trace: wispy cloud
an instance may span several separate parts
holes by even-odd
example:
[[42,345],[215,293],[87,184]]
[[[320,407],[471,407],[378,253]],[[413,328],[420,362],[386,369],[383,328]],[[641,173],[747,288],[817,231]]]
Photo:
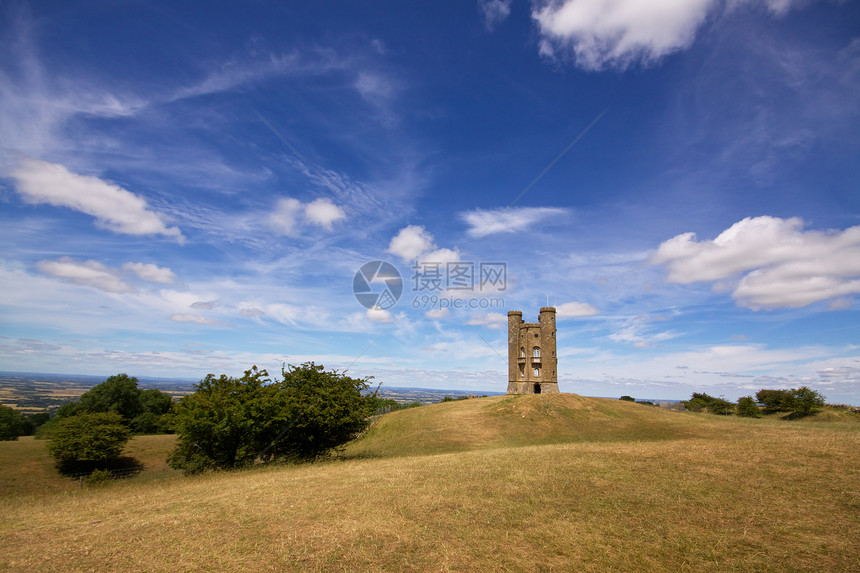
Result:
[[162,235],[173,238],[181,244],[185,239],[178,227],[168,227],[163,216],[149,209],[146,200],[117,185],[92,176],[75,174],[61,165],[24,157],[17,168],[11,173],[16,182],[16,189],[25,201],[32,204],[46,204],[73,209],[95,217],[98,225],[115,232],[133,235]]
[[522,207],[520,208],[508,208],[492,210],[478,209],[460,214],[461,219],[469,225],[467,231],[468,235],[474,238],[479,238],[498,233],[512,233],[522,231],[547,219],[564,216],[569,213],[568,209],[544,207]]
[[217,320],[187,313],[175,313],[170,315],[169,319],[176,322],[189,323],[214,326],[230,326]]
[[556,306],[558,319],[569,318],[592,316],[600,313],[597,308],[590,304],[582,302],[567,302]]
[[166,284],[170,284],[175,281],[176,275],[168,268],[163,268],[150,263],[127,263],[123,265],[123,269],[133,272],[142,280]]
[[484,326],[489,329],[497,330],[503,328],[507,323],[507,317],[501,313],[489,312],[491,313],[479,314],[475,314],[470,317],[466,323],[468,325]]
[[90,260],[81,262],[67,257],[54,261],[40,261],[36,267],[43,273],[77,285],[88,286],[109,293],[124,293],[136,291],[134,286],[121,280],[115,271],[96,261]]
[[500,24],[507,19],[510,14],[512,0],[478,0],[478,5],[485,27],[488,31],[492,31]]

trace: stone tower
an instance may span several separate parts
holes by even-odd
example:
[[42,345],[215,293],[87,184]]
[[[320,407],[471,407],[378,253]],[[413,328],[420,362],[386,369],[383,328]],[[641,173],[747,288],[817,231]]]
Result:
[[509,346],[508,350],[509,376],[507,394],[523,394],[558,393],[556,345],[556,309],[552,307],[540,308],[538,323],[528,323],[523,321],[521,311],[509,311],[508,316],[508,332]]

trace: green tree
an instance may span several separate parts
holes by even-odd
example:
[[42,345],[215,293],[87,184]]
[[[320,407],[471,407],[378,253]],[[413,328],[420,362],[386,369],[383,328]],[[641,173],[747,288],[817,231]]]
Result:
[[49,451],[63,472],[88,471],[107,464],[118,459],[130,436],[130,432],[121,416],[113,411],[104,413],[83,413],[58,420],[51,429],[48,446]]
[[738,399],[737,410],[738,415],[742,417],[747,417],[758,418],[762,417],[762,413],[755,400],[750,396],[746,396]]
[[722,398],[713,398],[710,402],[707,407],[711,413],[719,415],[731,415],[734,411],[734,404]]
[[16,410],[10,407],[4,405],[0,405],[0,441],[9,441],[16,440],[24,432],[25,421],[22,415]]
[[274,429],[280,432],[268,448],[271,455],[310,459],[316,458],[349,441],[367,427],[367,417],[372,413],[376,392],[368,393],[368,379],[356,379],[334,371],[325,371],[323,366],[310,362],[297,367],[289,366],[289,370],[282,370],[283,379],[277,386],[279,396],[278,403],[284,408]]
[[172,397],[167,394],[156,389],[148,389],[140,392],[140,403],[143,411],[131,421],[131,429],[137,434],[152,434],[167,433],[171,431],[172,421]]
[[77,403],[77,411],[94,413],[99,412],[117,412],[129,427],[134,418],[143,412],[143,406],[141,402],[141,391],[138,387],[138,380],[134,377],[129,377],[126,373],[108,377],[106,381],[95,386],[81,396]]
[[114,412],[121,416],[125,425],[136,433],[161,433],[169,430],[172,401],[171,396],[156,389],[141,390],[138,386],[138,379],[124,373],[108,377],[106,381],[95,386],[85,393],[75,402],[63,405],[57,412],[56,417],[60,419],[84,413]]
[[619,400],[634,402],[635,402],[635,398],[632,397],[628,395],[624,395],[619,398]]
[[790,411],[793,409],[793,394],[791,390],[773,389],[761,389],[756,394],[756,400],[764,405],[767,412]]
[[195,392],[182,398],[177,404],[175,410],[175,430],[178,435],[176,448],[168,459],[169,466],[194,474],[209,469],[223,469],[239,467],[250,464],[267,445],[273,411],[270,386],[271,382],[265,370],[259,370],[254,366],[238,379],[222,375],[217,378],[212,374],[207,375],[195,388]]
[[804,386],[797,389],[791,389],[793,399],[792,404],[792,411],[796,414],[803,416],[810,414],[819,408],[824,406],[825,402],[825,397],[818,392]]
[[367,419],[377,402],[375,393],[367,394],[367,381],[350,378],[338,372],[329,372],[311,362],[282,371],[283,379],[279,381],[269,380],[267,371],[254,368],[245,372],[242,378],[209,375],[195,387],[195,393],[181,398],[175,409],[175,429],[178,436],[176,448],[167,461],[171,466],[189,473],[246,466],[257,461],[270,461],[276,459],[313,459],[346,442],[367,426]]
[[34,435],[37,429],[39,428],[50,420],[50,414],[46,412],[41,412],[39,413],[31,414],[24,417],[24,426],[21,435]]

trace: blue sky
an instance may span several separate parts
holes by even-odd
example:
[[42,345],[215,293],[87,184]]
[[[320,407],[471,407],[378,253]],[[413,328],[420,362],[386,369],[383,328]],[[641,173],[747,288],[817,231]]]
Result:
[[[0,370],[200,378],[207,373],[239,374],[253,364],[270,369],[311,360],[389,385],[489,391],[506,389],[506,312],[519,309],[531,321],[548,301],[559,309],[559,380],[562,390],[587,395],[684,399],[697,390],[734,399],[762,388],[811,386],[833,401],[860,404],[860,137],[860,5],[812,0],[581,0],[480,2],[221,3],[5,2],[0,26]],[[364,308],[353,294],[354,275],[366,262],[389,261],[402,275],[403,291],[397,303]],[[482,280],[481,269],[500,269],[505,280]],[[378,279],[368,284],[374,294],[388,284]]]

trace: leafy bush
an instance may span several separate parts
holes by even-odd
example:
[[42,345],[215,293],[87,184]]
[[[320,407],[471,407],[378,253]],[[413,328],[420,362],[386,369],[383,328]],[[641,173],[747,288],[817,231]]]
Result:
[[108,377],[106,381],[95,386],[85,393],[76,401],[62,406],[58,411],[56,417],[60,419],[84,413],[114,412],[121,416],[125,425],[135,433],[148,434],[170,432],[170,413],[172,406],[171,396],[156,389],[142,390],[138,388],[138,379],[123,373]]
[[755,400],[750,396],[746,396],[738,399],[737,410],[738,415],[742,417],[747,417],[758,418],[762,417],[762,413]]
[[791,410],[793,401],[792,392],[788,390],[761,389],[756,394],[756,399],[765,406],[765,410],[769,412],[787,411]]
[[708,405],[708,409],[711,413],[719,415],[729,415],[734,413],[734,404],[728,401],[721,398],[714,398]]
[[728,415],[734,413],[734,404],[721,398],[714,397],[704,393],[693,393],[690,401],[681,401],[687,410],[694,412],[699,412],[706,410],[712,413],[722,415]]
[[797,389],[792,389],[793,399],[793,413],[800,415],[808,415],[825,405],[825,397],[821,394],[804,386]]
[[268,378],[268,373],[255,367],[245,372],[242,378],[209,375],[197,385],[195,393],[181,398],[175,409],[175,429],[178,436],[176,448],[167,461],[172,467],[192,473],[208,470],[242,467],[258,461],[270,461],[277,458],[313,459],[346,442],[366,427],[367,419],[377,402],[375,393],[363,395],[368,387],[366,380],[353,379],[335,371],[329,372],[311,362],[282,371],[283,380],[275,382]]
[[628,395],[624,395],[619,398],[619,400],[634,402],[635,402],[635,399],[632,397]]
[[10,407],[4,405],[0,405],[0,440],[7,441],[17,440],[24,430],[25,421],[22,415],[16,410]]
[[114,481],[114,477],[111,471],[107,470],[95,469],[90,475],[86,477],[86,483],[88,486],[97,487],[103,486]]
[[58,420],[51,429],[48,446],[49,451],[56,461],[59,468],[64,472],[85,471],[111,462],[119,458],[122,451],[131,434],[118,413],[108,413],[84,413]]
[[756,397],[758,401],[764,404],[768,412],[791,412],[795,415],[800,416],[805,416],[824,406],[825,402],[825,398],[822,394],[804,386],[796,389],[784,390],[777,390],[763,389],[756,393]]

